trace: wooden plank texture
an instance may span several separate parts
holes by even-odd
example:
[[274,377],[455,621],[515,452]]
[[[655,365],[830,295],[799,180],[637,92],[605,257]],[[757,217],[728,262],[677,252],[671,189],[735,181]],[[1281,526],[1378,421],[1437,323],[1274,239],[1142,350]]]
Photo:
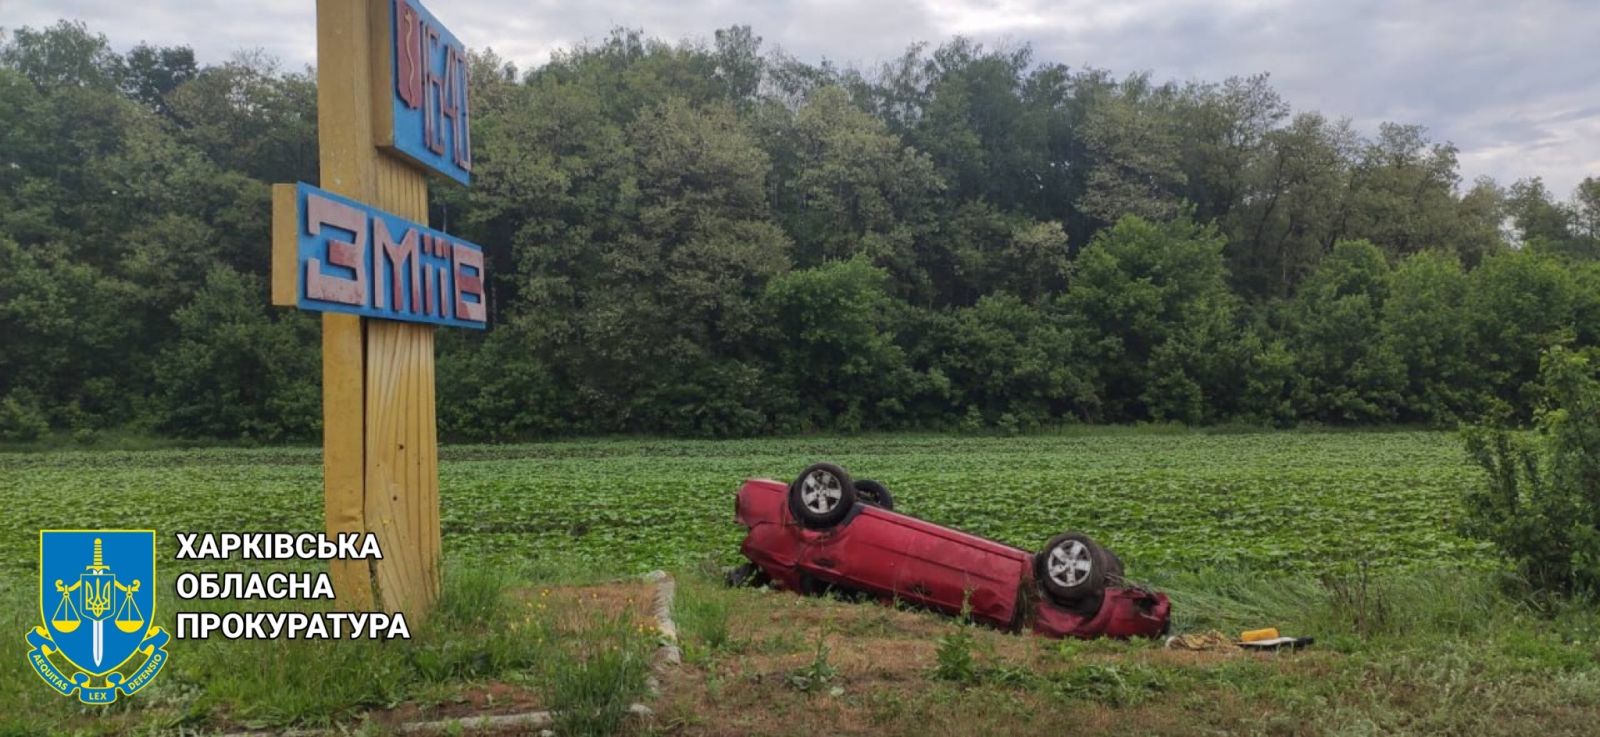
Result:
[[296,189],[294,184],[273,184],[271,190],[272,212],[271,263],[271,303],[276,306],[293,307],[297,305],[297,291],[296,256],[299,225],[296,208]]
[[[324,499],[325,529],[329,535],[365,532],[365,445],[363,440],[365,392],[363,320],[358,316],[324,312],[322,320],[324,460]],[[330,574],[340,609],[367,610],[373,607],[374,599],[369,568],[365,561],[331,560]]]
[[371,53],[368,53],[369,73],[370,124],[374,146],[394,146],[392,97],[393,73],[393,45],[394,41],[389,14],[394,0],[369,0],[368,22]]
[[434,395],[433,328],[389,321],[371,321],[368,327],[367,481],[366,516],[368,527],[380,535],[386,558],[374,566],[376,582],[386,607],[412,614],[428,610],[439,588],[437,525],[429,522],[437,519],[436,434],[431,423]]
[[[330,319],[360,320],[339,314],[324,316],[325,385],[324,396],[326,498],[328,531],[360,519],[360,529],[377,532],[385,557],[360,573],[362,583],[353,582],[358,572],[334,564],[336,594],[345,601],[359,601],[365,582],[375,583],[379,607],[419,619],[426,616],[439,591],[438,491],[433,326],[373,320],[353,332],[337,329],[329,336]],[[388,0],[317,0],[319,139],[323,188],[418,222],[427,222],[427,183],[424,174],[378,152],[373,143],[373,102],[378,96],[372,88],[371,69],[374,37],[383,26],[372,14],[387,11]],[[360,404],[330,394],[327,386],[349,382],[361,385]],[[330,365],[329,353],[345,356],[362,353],[361,363]]]

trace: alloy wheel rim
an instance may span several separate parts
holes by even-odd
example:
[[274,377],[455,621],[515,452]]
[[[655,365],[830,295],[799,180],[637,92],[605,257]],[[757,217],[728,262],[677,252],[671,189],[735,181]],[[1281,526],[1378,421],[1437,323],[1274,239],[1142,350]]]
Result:
[[842,485],[837,477],[826,471],[814,471],[806,476],[802,482],[801,497],[802,502],[807,509],[818,514],[827,514],[837,507],[842,496]]
[[1068,589],[1082,584],[1088,577],[1093,567],[1092,557],[1088,546],[1077,540],[1070,540],[1051,549],[1047,564],[1048,575],[1056,583]]

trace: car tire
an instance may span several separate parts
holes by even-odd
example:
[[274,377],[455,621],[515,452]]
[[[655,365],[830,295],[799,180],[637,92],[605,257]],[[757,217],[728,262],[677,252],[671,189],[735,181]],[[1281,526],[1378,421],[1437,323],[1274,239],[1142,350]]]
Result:
[[852,479],[844,469],[832,463],[818,463],[806,468],[791,485],[789,491],[789,504],[792,515],[808,528],[828,528],[836,525],[845,519],[857,501],[857,491]]
[[868,479],[855,482],[858,498],[861,502],[891,511],[895,508],[894,498],[885,485],[875,480]]
[[1066,532],[1051,538],[1035,558],[1035,576],[1043,590],[1057,602],[1070,605],[1100,595],[1105,587],[1110,558],[1105,549],[1087,535],[1074,532]]
[[[1098,614],[1104,603],[1105,597],[1103,589],[1100,593],[1090,596],[1086,596],[1067,607],[1071,611],[1083,617],[1092,618]],[[1106,558],[1105,579],[1107,587],[1122,585],[1124,566],[1119,558],[1112,550],[1105,548],[1100,548]]]

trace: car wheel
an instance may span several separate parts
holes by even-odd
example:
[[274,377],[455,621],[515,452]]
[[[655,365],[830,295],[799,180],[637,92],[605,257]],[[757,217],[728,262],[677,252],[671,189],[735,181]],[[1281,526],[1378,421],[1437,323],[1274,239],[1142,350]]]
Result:
[[1091,538],[1080,533],[1068,532],[1053,537],[1035,558],[1035,575],[1043,589],[1053,598],[1060,602],[1070,604],[1098,594],[1104,591],[1109,559],[1104,549]]
[[819,463],[806,468],[790,487],[789,500],[792,514],[808,527],[824,528],[836,525],[846,517],[857,500],[857,491],[852,479],[844,469],[832,463]]
[[893,497],[885,485],[875,480],[862,480],[855,483],[859,500],[864,503],[872,505],[888,510],[893,511],[895,505]]
[[[1094,595],[1086,596],[1065,607],[1069,610],[1084,617],[1093,618],[1098,614],[1104,603],[1104,595],[1103,591]],[[1114,586],[1119,585],[1123,582],[1124,568],[1120,559],[1112,550],[1105,548],[1100,548],[1106,557],[1105,578],[1107,586]]]

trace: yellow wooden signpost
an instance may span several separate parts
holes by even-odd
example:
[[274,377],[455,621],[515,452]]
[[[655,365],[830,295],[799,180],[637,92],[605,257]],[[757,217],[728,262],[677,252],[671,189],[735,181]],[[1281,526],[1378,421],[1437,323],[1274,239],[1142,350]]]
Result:
[[380,561],[333,561],[331,573],[338,601],[347,609],[381,608],[420,618],[427,614],[440,590],[440,540],[435,390],[434,331],[439,324],[481,327],[486,323],[482,249],[425,227],[428,213],[427,169],[466,182],[471,166],[464,50],[416,0],[317,0],[318,122],[321,188],[281,183],[273,191],[273,304],[322,311],[325,526],[328,534],[376,532],[384,555]]

